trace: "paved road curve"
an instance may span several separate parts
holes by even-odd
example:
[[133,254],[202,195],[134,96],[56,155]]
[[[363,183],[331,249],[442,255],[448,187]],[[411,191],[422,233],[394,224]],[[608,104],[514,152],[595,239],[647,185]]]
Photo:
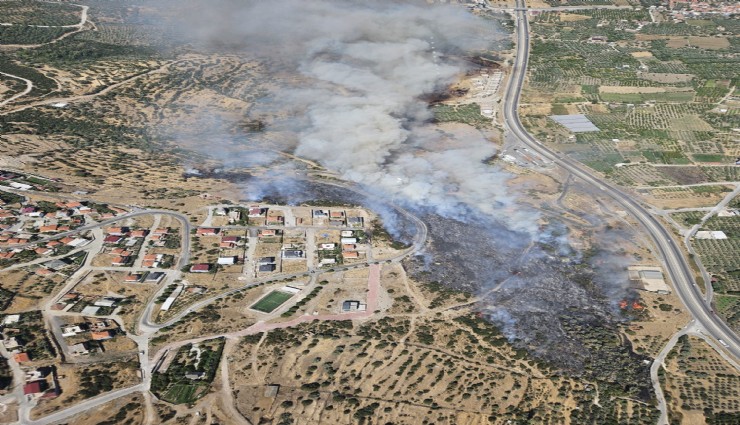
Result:
[[632,217],[638,221],[651,236],[679,297],[700,326],[713,338],[723,340],[727,345],[726,349],[736,358],[740,360],[740,339],[720,318],[715,315],[695,283],[692,271],[678,245],[667,230],[638,202],[629,195],[597,177],[577,162],[548,148],[532,137],[523,127],[518,117],[518,105],[522,87],[525,79],[529,53],[529,29],[524,0],[517,0],[517,25],[517,54],[510,82],[507,89],[504,116],[506,126],[514,136],[535,151],[612,198],[628,211]]

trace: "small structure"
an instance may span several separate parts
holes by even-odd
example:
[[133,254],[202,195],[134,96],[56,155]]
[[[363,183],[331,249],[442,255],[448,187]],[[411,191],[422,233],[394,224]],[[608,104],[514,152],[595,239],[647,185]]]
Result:
[[345,251],[342,253],[342,257],[345,259],[355,259],[359,258],[359,253],[356,251]]
[[342,304],[342,311],[345,312],[362,311],[366,311],[366,304],[359,302],[361,301],[353,300],[345,300]]
[[71,345],[68,348],[69,353],[72,355],[84,355],[89,354],[89,346],[87,342],[82,342],[77,344]]
[[193,372],[189,372],[185,374],[185,378],[192,380],[200,380],[204,378],[205,376],[205,372],[199,371],[195,371]]
[[196,235],[201,236],[213,236],[218,234],[219,230],[220,229],[214,228],[198,228],[196,231]]
[[82,315],[91,316],[97,315],[98,312],[100,308],[99,306],[93,306],[86,306],[81,312]]
[[628,268],[629,277],[630,281],[638,285],[641,285],[644,290],[661,294],[670,294],[671,292],[670,288],[666,283],[661,268],[654,266],[632,266]]
[[101,299],[97,300],[94,302],[94,306],[111,308],[115,306],[118,300],[109,298],[103,298]]
[[217,264],[222,265],[233,265],[237,263],[237,257],[235,256],[222,256],[224,257],[219,257],[217,261]]
[[146,276],[145,281],[145,282],[150,283],[157,283],[163,279],[166,273],[162,272],[151,272]]
[[3,319],[2,325],[10,325],[19,322],[20,318],[20,314],[12,314],[7,316]]
[[102,240],[106,244],[116,244],[120,243],[123,239],[123,237],[115,235],[109,235]]
[[71,337],[83,332],[87,329],[83,329],[81,325],[73,325],[71,326],[67,326],[63,328],[62,329],[62,336],[65,337]]
[[42,393],[45,391],[48,385],[45,380],[39,380],[31,382],[25,384],[23,388],[24,395],[34,395]]
[[286,249],[282,251],[282,258],[285,259],[299,259],[304,258],[304,251],[295,249]]
[[272,272],[276,270],[276,266],[273,262],[272,264],[260,264],[258,268],[258,271],[261,272]]
[[329,211],[325,210],[313,210],[312,212],[312,216],[315,218],[325,218],[329,217]]
[[108,330],[105,330],[101,331],[91,332],[91,339],[97,341],[102,341],[111,339],[114,337],[114,333],[112,331]]
[[265,216],[267,212],[267,208],[255,207],[250,207],[248,211],[248,217],[256,218],[257,217],[261,217]]
[[14,359],[17,363],[30,362],[31,360],[30,356],[25,352],[21,352],[14,354]]
[[200,263],[192,266],[191,265],[190,272],[193,273],[207,273],[209,272],[211,268],[210,264],[206,263]]
[[355,227],[362,227],[364,223],[364,221],[362,217],[347,217],[347,222],[348,226]]

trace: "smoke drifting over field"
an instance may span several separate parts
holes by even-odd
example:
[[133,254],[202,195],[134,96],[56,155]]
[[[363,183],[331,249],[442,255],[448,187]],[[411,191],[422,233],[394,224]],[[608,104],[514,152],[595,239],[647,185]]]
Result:
[[[592,321],[605,319],[611,294],[606,288],[615,289],[611,302],[625,290],[616,274],[601,280],[568,270],[576,256],[567,243],[564,229],[542,229],[539,213],[519,203],[507,185],[510,175],[485,161],[496,153],[494,145],[473,129],[442,130],[429,122],[432,117],[423,96],[449,86],[467,69],[461,55],[488,47],[498,35],[491,22],[475,17],[460,7],[380,1],[275,1],[210,3],[190,24],[197,41],[259,57],[279,76],[277,89],[258,106],[263,111],[286,111],[287,120],[267,124],[268,133],[279,127],[281,134],[296,133],[295,141],[274,141],[271,146],[317,162],[379,197],[419,211],[430,226],[429,262],[420,256],[407,262],[412,274],[421,270],[432,279],[486,295],[490,307],[486,311],[511,339],[533,344],[539,340],[541,349],[558,353],[566,332],[558,324],[561,317],[578,314]],[[256,199],[277,195],[294,199],[306,195],[290,176],[294,170],[275,167],[261,181],[255,180],[245,191]],[[569,348],[574,353],[581,346],[571,341]],[[276,159],[268,155],[265,165]]]
[[311,1],[280,0],[271,2],[222,3],[212,11],[216,15],[199,18],[199,37],[215,45],[237,48],[259,55],[284,73],[297,73],[300,77],[290,86],[270,97],[268,107],[286,107],[299,116],[296,155],[313,160],[370,190],[411,206],[422,207],[446,216],[482,213],[506,222],[509,228],[535,235],[537,216],[515,207],[513,196],[505,189],[508,175],[483,162],[495,154],[495,146],[477,132],[470,131],[463,134],[444,133],[427,124],[432,117],[422,96],[446,87],[465,71],[465,65],[458,54],[484,49],[498,36],[491,23],[475,17],[459,7],[401,3],[390,1],[369,2],[349,1]]

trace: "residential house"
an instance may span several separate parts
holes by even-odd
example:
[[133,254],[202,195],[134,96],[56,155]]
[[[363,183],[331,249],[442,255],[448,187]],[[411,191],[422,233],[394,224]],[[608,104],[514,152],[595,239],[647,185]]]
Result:
[[104,331],[99,331],[91,332],[91,339],[95,341],[102,341],[111,339],[115,336],[114,335],[113,331],[107,330],[102,330]]
[[130,257],[126,256],[117,256],[119,257],[115,257],[111,262],[111,266],[125,266],[129,263]]
[[102,240],[106,244],[116,244],[120,243],[123,239],[123,237],[116,235],[109,235]]
[[28,353],[24,352],[14,353],[14,360],[18,363],[29,362],[32,360],[31,359]]
[[129,231],[129,227],[112,227],[107,229],[107,233],[110,235],[119,236],[123,236],[127,235]]
[[217,263],[217,264],[222,265],[232,265],[236,264],[238,260],[238,256],[222,256],[218,258]]
[[149,231],[145,229],[137,229],[139,230],[135,230],[130,233],[129,237],[134,238],[144,238],[148,235]]
[[260,264],[258,268],[258,271],[261,272],[272,272],[276,270],[276,266],[273,262],[272,264]]
[[261,217],[267,214],[267,208],[255,207],[250,207],[248,211],[248,217]]
[[34,395],[42,393],[47,389],[48,383],[44,380],[39,380],[31,382],[25,384],[23,388],[24,395]]
[[209,272],[211,268],[210,264],[204,263],[198,263],[200,264],[195,264],[191,266],[190,271],[192,273],[205,273]]
[[215,228],[198,228],[196,231],[196,235],[201,236],[213,236],[218,234],[219,233],[219,229]]
[[110,308],[115,306],[118,301],[117,299],[105,298],[101,298],[103,299],[96,300],[94,303],[95,306],[102,307],[106,307]]
[[141,281],[142,277],[142,275],[137,273],[132,273],[128,275],[124,278],[124,282],[129,283],[136,283]]
[[158,267],[162,260],[163,260],[164,256],[163,254],[148,254],[143,257],[142,266],[143,267],[150,268],[154,268]]
[[68,348],[69,353],[72,355],[84,355],[89,354],[89,344],[86,342],[82,342],[77,344],[71,345]]
[[151,272],[146,276],[145,281],[145,282],[150,283],[157,283],[163,279],[165,275],[165,273],[161,272]]
[[282,251],[282,258],[287,259],[299,259],[304,257],[304,253],[302,250],[290,249],[286,249]]

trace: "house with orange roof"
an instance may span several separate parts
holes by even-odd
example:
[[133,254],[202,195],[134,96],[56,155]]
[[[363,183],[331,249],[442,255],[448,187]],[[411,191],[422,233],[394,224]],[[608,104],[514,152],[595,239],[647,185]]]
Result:
[[0,259],[11,259],[14,255],[15,257],[15,252],[11,251],[7,252],[4,252],[0,253]]
[[42,233],[54,232],[58,231],[58,226],[56,225],[46,225],[44,226],[40,226],[39,228],[39,232]]
[[34,250],[36,253],[37,254],[42,256],[45,255],[49,254],[53,252],[53,250],[47,247],[39,247]]
[[93,340],[100,341],[105,340],[112,339],[114,336],[113,332],[109,330],[105,330],[101,331],[91,332],[91,339]]
[[130,257],[126,256],[127,257],[122,256],[118,256],[113,259],[111,263],[112,266],[125,266],[128,264],[129,260]]
[[144,229],[138,229],[140,230],[135,230],[131,232],[129,236],[133,238],[143,238],[147,236],[149,232],[148,230]]
[[220,229],[214,228],[198,228],[196,231],[196,235],[201,236],[213,236],[218,234],[219,230]]
[[129,251],[123,248],[115,248],[111,250],[111,254],[115,255],[124,256],[130,256],[132,253]]
[[31,360],[29,355],[25,352],[20,352],[15,354],[14,355],[14,360],[18,363],[26,362],[30,362]]
[[355,259],[359,258],[359,253],[356,251],[346,251],[342,253],[342,257],[345,259]]
[[123,236],[128,233],[129,229],[126,227],[111,227],[107,229],[107,233],[110,235],[117,236]]
[[162,254],[148,254],[143,257],[142,266],[143,267],[149,268],[153,268],[157,267],[164,257],[164,255]]
[[131,273],[132,274],[128,274],[124,279],[125,282],[129,283],[133,283],[138,282],[141,280],[142,276],[141,274]]
[[123,239],[124,238],[118,235],[109,235],[103,239],[103,242],[107,244],[116,244],[120,243]]
[[46,268],[40,268],[36,270],[35,273],[40,276],[47,276],[53,274],[54,272]]

